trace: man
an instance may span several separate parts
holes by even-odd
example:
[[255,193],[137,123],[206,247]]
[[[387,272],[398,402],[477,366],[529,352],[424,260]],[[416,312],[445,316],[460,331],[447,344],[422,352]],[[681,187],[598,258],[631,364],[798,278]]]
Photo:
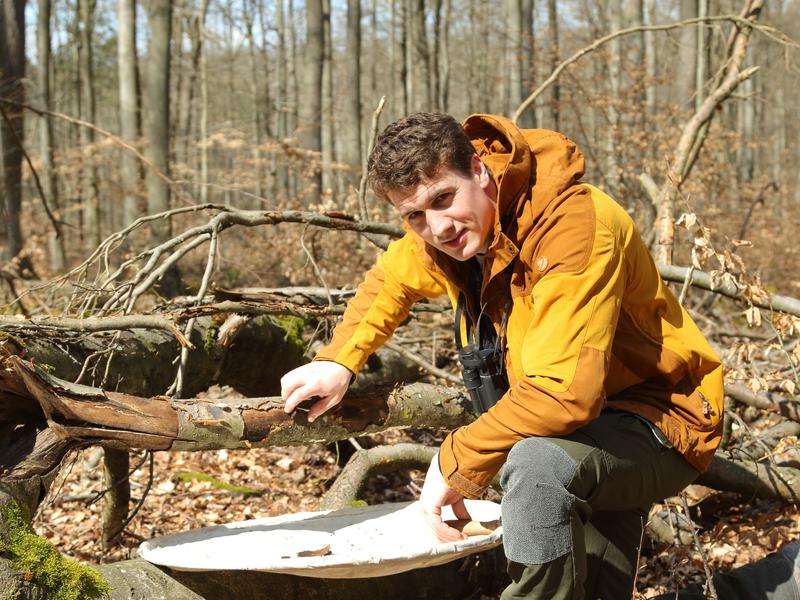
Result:
[[512,581],[502,598],[600,598],[614,600],[630,597],[640,534],[651,502],[678,492],[707,467],[720,439],[723,394],[721,362],[659,276],[653,261],[627,213],[603,192],[581,181],[585,160],[573,143],[557,132],[519,129],[503,116],[473,115],[461,126],[448,115],[419,113],[392,124],[380,136],[367,166],[371,188],[396,206],[409,232],[389,247],[360,285],[331,341],[311,363],[287,374],[281,382],[287,413],[312,395],[321,397],[308,412],[310,421],[340,402],[353,375],[406,316],[414,301],[447,293],[455,306],[462,292],[472,324],[491,320],[498,346],[504,348],[509,387],[494,406],[469,425],[449,433],[430,467],[420,499],[425,514],[441,541],[458,540],[462,535],[442,522],[441,507],[451,504],[457,517],[467,518],[463,498],[479,498],[502,466],[504,545]]

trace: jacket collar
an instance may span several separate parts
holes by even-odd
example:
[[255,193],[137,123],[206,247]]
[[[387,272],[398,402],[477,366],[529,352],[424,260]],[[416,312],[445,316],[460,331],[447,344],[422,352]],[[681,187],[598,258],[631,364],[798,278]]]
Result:
[[[509,119],[500,115],[475,114],[465,119],[464,128],[478,155],[491,172],[497,187],[497,211],[495,217],[493,238],[488,248],[484,266],[481,298],[488,298],[487,289],[501,283],[506,277],[499,277],[519,254],[523,244],[549,206],[570,187],[579,181],[584,172],[584,158],[573,142],[561,134],[543,129],[521,130]],[[417,238],[421,256],[428,266],[436,266],[460,289],[466,289],[467,276],[463,265]],[[468,307],[472,313],[475,307]]]

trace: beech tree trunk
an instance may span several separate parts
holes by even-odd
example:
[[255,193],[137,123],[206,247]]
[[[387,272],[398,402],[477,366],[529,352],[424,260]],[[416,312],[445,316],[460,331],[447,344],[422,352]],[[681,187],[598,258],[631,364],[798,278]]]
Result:
[[[51,86],[51,48],[50,44],[51,30],[51,0],[39,0],[37,16],[37,58],[38,66],[36,79],[40,92],[40,104],[44,110],[52,111]],[[46,115],[41,117],[39,130],[40,152],[42,163],[39,174],[43,192],[52,211],[60,217],[58,187],[54,167],[54,142],[52,117]],[[64,237],[53,232],[49,234],[48,245],[51,269],[55,272],[60,272],[64,267]]]
[[[22,109],[3,104],[4,118],[0,119],[0,150],[2,154],[2,177],[0,189],[3,196],[0,216],[4,222],[3,230],[6,246],[4,259],[9,259],[17,255],[23,247],[23,236],[21,226],[22,172],[24,133],[24,115]],[[0,95],[20,103],[25,102],[25,88],[23,82],[25,75],[25,23],[24,18],[25,0],[3,0],[1,6],[0,25]]]
[[[165,175],[169,175],[169,143],[170,121],[169,117],[170,97],[170,53],[172,18],[172,3],[168,0],[146,0],[145,5],[150,31],[147,62],[147,83],[146,158]],[[148,198],[147,205],[149,214],[168,211],[170,203],[170,191],[166,182],[149,169],[146,176]],[[170,238],[169,222],[154,221],[151,226],[154,242],[162,242]]]
[[[121,137],[130,143],[140,140],[141,127],[139,105],[139,93],[136,42],[136,0],[118,0],[118,67],[119,89],[119,117]],[[136,157],[129,152],[123,152],[121,156],[120,172],[123,190],[122,223],[125,227],[141,215],[138,192],[141,180],[141,169]]]
[[[306,5],[306,29],[303,94],[301,102],[298,97],[299,111],[298,136],[301,145],[306,149],[316,152],[320,152],[322,148],[321,128],[322,112],[324,41],[324,20],[323,0],[307,0]],[[317,201],[322,188],[321,171],[318,167],[312,178],[312,185],[306,195],[307,202]]]

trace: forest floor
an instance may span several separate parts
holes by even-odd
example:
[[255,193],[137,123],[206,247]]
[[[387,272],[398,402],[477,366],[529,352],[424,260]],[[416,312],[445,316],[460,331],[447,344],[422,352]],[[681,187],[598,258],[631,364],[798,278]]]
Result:
[[[145,452],[131,455],[132,506],[137,505],[146,489],[146,497],[119,544],[105,553],[100,547],[102,500],[96,496],[103,489],[101,461],[102,449],[87,449],[66,457],[65,466],[35,518],[35,529],[64,553],[86,563],[112,562],[134,556],[139,543],[145,539],[211,525],[295,512],[315,510],[319,499],[335,479],[352,450],[349,441],[337,445],[317,444],[299,447],[275,447],[245,451],[159,452],[154,455],[152,478]],[[712,494],[695,505],[693,517],[700,528],[699,538],[712,570],[726,570],[758,560],[793,540],[800,539],[800,511],[796,506],[766,501],[752,501],[725,494]],[[657,546],[645,542],[636,587],[644,597],[681,588],[694,581],[703,582],[703,562],[693,547]],[[417,499],[424,473],[413,470],[372,478],[363,497],[369,504]],[[395,431],[359,439],[367,446],[408,441],[435,444],[441,439],[426,431]],[[652,510],[664,510],[664,504]]]

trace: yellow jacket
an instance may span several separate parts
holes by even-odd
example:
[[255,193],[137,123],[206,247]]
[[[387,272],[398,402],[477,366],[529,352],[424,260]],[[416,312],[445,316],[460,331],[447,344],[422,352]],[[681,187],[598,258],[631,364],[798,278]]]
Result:
[[[579,182],[584,172],[584,158],[574,144],[559,133],[545,130],[521,130],[503,116],[472,115],[464,126],[479,156],[488,165],[499,190],[493,240],[484,259],[481,303],[497,329],[507,312],[506,363],[511,388],[485,415],[449,434],[440,448],[440,467],[447,484],[469,498],[481,496],[516,441],[531,436],[564,436],[597,417],[605,406],[639,414],[655,424],[691,465],[702,471],[707,467],[720,440],[723,405],[722,364],[692,320],[663,282],[648,251],[628,214],[613,200],[594,186]],[[315,358],[334,361],[357,373],[368,357],[392,334],[416,300],[448,294],[454,306],[460,289],[467,289],[466,266],[427,245],[411,231],[393,243],[365,277],[329,344]],[[467,303],[471,315],[479,309]]]

